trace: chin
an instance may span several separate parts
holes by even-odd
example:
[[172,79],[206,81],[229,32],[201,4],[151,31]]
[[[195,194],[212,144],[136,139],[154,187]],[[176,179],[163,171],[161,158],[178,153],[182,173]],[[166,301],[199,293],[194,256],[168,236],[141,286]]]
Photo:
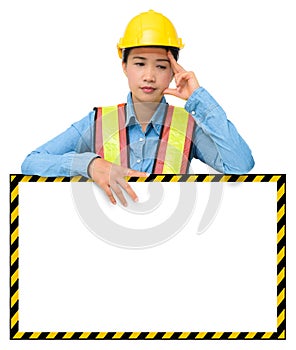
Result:
[[159,103],[161,101],[162,97],[162,96],[157,95],[157,96],[148,95],[144,95],[143,97],[142,95],[140,99],[139,97],[139,101],[141,100],[142,102]]

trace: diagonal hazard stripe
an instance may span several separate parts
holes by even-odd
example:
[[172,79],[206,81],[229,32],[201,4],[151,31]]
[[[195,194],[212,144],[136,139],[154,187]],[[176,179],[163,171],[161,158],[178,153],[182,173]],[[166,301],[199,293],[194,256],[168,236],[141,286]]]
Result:
[[277,260],[278,264],[280,263],[285,256],[285,247],[283,247],[277,255]]
[[154,182],[162,182],[165,177],[164,175],[161,175],[157,176],[154,180]]
[[284,205],[278,210],[277,215],[277,222],[279,222],[281,218],[285,215],[285,205]]
[[79,338],[82,339],[88,339],[91,334],[91,332],[83,332],[80,336]]
[[286,334],[285,330],[279,335],[278,339],[286,339],[285,332]]
[[169,339],[173,336],[174,332],[165,332],[165,333],[162,338],[165,339]]
[[277,306],[278,306],[282,303],[285,298],[285,287],[279,294],[277,297]]
[[187,182],[193,182],[197,181],[198,177],[198,175],[190,175],[187,179],[186,183]]
[[171,182],[179,182],[182,177],[181,175],[174,175],[170,181]]
[[11,223],[12,223],[18,218],[19,210],[18,212],[18,207],[16,207],[11,214]]
[[96,337],[96,339],[104,339],[108,334],[108,332],[99,332],[99,333]]
[[125,332],[116,332],[113,337],[113,339],[119,339],[123,337],[124,333]]
[[231,175],[223,175],[219,181],[220,182],[227,182],[231,179]]
[[277,277],[277,285],[279,285],[285,277],[285,266],[279,273]]
[[147,336],[146,335],[146,339],[154,339],[157,335],[158,332],[149,332]]
[[285,319],[285,308],[278,317],[277,319],[277,323],[278,327],[280,326]]
[[241,332],[232,332],[229,337],[229,339],[235,339],[239,338],[239,334],[240,336]]
[[279,201],[281,198],[285,193],[285,184],[283,184],[277,192],[277,200]]
[[58,333],[59,332],[50,332],[47,336],[46,338],[49,339],[55,339]]
[[262,337],[262,339],[270,339],[274,333],[272,332],[268,332],[264,333],[264,335]]
[[19,294],[18,289],[11,298],[11,307],[13,307],[18,300],[19,298]]
[[132,332],[132,333],[129,338],[132,339],[136,339],[140,337],[141,333],[142,332]]
[[278,243],[284,238],[285,234],[285,225],[283,225],[277,234],[277,243]]
[[206,337],[207,333],[208,332],[198,332],[198,333],[195,338],[196,339],[204,339]]
[[16,240],[17,240],[19,232],[18,227],[12,232],[11,237],[11,245],[13,245]]
[[258,332],[250,332],[246,335],[246,339],[251,339],[255,338],[255,337],[257,333]]
[[16,261],[18,258],[18,248],[12,253],[11,258],[11,265],[13,265]]
[[18,311],[12,316],[11,321],[11,328],[13,328],[16,324],[18,322],[19,318],[18,315],[19,317],[19,313]]
[[219,339],[223,336],[223,332],[216,332],[213,336],[212,338],[215,339]]
[[32,339],[38,339],[41,335],[43,333],[39,332],[33,332],[30,336],[29,338]]
[[254,180],[252,181],[255,182],[261,182],[264,178],[265,175],[259,175],[261,176],[256,176]]
[[54,179],[54,182],[64,182],[62,181],[66,178],[62,177],[58,177]]
[[39,182],[46,182],[47,180],[47,178],[45,177],[41,177],[36,181]]
[[13,339],[22,339],[24,337],[25,333],[26,332],[17,332],[13,337]]
[[64,336],[63,335],[63,339],[71,339],[75,333],[73,332],[66,332]]
[[268,182],[278,182],[280,180],[281,176],[282,175],[274,175],[276,176],[272,176],[271,180]]
[[23,176],[20,180],[20,182],[30,182],[30,181],[32,178],[32,176],[28,176],[27,175]]
[[215,176],[213,175],[209,175],[202,181],[205,182],[212,182],[214,180]]
[[248,176],[246,175],[242,176],[239,176],[236,182],[245,182],[243,181],[247,180]]
[[11,195],[11,203],[15,201],[17,199],[18,193],[18,186],[17,186],[12,190]]
[[191,334],[191,332],[182,332],[180,336],[179,335],[179,339],[187,339]]
[[13,286],[16,282],[17,280],[18,282],[19,273],[17,269],[15,272],[11,277],[11,286]]

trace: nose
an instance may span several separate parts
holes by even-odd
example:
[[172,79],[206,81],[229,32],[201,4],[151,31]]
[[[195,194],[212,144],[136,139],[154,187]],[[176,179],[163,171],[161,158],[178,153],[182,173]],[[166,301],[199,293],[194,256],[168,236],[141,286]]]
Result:
[[147,66],[145,70],[144,71],[143,80],[146,82],[155,82],[155,71],[153,67]]

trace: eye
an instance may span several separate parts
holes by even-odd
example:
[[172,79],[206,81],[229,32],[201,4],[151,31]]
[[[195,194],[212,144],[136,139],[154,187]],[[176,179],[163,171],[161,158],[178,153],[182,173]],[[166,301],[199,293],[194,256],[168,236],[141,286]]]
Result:
[[159,65],[156,67],[162,70],[168,69],[167,68],[167,66],[161,65]]
[[143,62],[135,62],[134,64],[137,66],[141,67],[145,65],[144,64]]

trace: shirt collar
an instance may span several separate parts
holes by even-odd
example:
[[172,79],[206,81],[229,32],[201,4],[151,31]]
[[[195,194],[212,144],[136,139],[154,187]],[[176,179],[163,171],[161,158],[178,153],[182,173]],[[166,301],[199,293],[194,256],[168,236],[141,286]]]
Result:
[[[161,131],[164,120],[166,113],[167,107],[168,105],[165,98],[163,96],[157,108],[150,121],[150,122],[157,133],[159,136]],[[126,114],[126,121],[125,125],[126,127],[130,125],[137,124],[138,122],[134,109],[134,105],[132,99],[132,93],[130,92],[127,97]]]

